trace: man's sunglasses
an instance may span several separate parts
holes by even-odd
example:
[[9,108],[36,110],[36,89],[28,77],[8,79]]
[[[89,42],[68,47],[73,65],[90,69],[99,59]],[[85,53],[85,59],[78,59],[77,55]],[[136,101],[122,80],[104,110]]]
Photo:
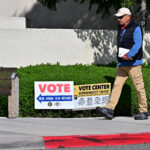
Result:
[[122,19],[125,15],[122,16],[116,18],[121,19]]

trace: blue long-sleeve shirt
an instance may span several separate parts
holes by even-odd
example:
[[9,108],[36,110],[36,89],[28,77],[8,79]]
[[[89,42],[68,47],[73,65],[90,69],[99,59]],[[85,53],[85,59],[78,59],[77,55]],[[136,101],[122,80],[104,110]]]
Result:
[[[142,45],[142,37],[141,28],[138,26],[137,26],[133,34],[133,37],[134,43],[131,49],[130,50],[128,54],[127,52],[127,54],[129,58],[130,59],[135,56],[138,52]],[[130,61],[126,61],[120,62],[116,65],[121,66],[133,66],[142,65],[143,63],[143,61],[141,60],[128,60]],[[126,29],[125,28],[123,32],[125,33]]]

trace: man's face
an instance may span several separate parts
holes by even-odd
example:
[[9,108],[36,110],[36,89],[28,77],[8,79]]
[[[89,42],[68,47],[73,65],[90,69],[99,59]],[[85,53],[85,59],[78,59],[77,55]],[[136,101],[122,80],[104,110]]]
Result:
[[121,26],[127,25],[130,21],[131,16],[129,15],[125,15],[117,18],[119,23],[120,23]]

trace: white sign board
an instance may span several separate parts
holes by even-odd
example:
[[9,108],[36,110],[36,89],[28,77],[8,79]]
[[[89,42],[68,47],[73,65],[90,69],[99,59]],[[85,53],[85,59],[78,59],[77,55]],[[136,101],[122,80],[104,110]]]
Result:
[[94,109],[99,106],[100,107],[105,107],[108,102],[110,98],[111,84],[109,83],[99,83],[95,84],[81,85],[75,85],[74,88],[74,110],[83,110]]
[[35,98],[35,109],[73,109],[74,105],[73,101],[74,85],[73,81],[48,81],[46,82],[44,81],[34,82]]
[[108,102],[110,98],[110,96],[108,95],[99,95],[97,96],[93,96],[79,97],[75,100],[74,101],[74,110],[83,110],[94,109],[99,106],[99,107],[103,107],[106,106],[106,105]]

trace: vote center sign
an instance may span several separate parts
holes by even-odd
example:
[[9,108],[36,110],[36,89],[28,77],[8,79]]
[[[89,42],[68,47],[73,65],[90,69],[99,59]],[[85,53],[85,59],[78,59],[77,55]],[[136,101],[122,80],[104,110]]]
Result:
[[35,95],[35,109],[72,109],[74,107],[73,102],[74,85],[73,81],[42,81],[38,81],[34,83]]
[[75,85],[74,88],[74,110],[81,110],[94,109],[99,106],[100,107],[105,107],[108,102],[110,98],[111,86],[111,84],[109,83],[98,83],[96,84],[79,85]]

